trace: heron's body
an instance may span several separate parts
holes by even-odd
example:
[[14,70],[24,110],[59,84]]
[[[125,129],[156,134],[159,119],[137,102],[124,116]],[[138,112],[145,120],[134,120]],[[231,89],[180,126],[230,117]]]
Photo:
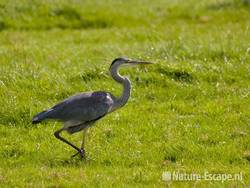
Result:
[[51,108],[40,113],[33,117],[32,123],[35,124],[47,119],[50,120],[56,120],[64,123],[63,128],[55,132],[55,136],[59,139],[71,146],[78,151],[83,158],[85,153],[84,148],[84,139],[83,141],[81,149],[72,144],[60,136],[60,132],[64,130],[71,134],[84,130],[85,135],[88,127],[94,124],[94,122],[100,119],[109,113],[119,108],[120,108],[126,104],[130,96],[131,85],[129,80],[125,77],[122,77],[118,72],[119,67],[124,64],[150,64],[147,62],[141,62],[133,61],[123,58],[116,58],[112,63],[110,67],[110,71],[112,76],[114,80],[123,85],[123,94],[119,97],[114,97],[111,93],[103,91],[90,92],[80,93],[76,95],[70,97],[64,100]]
[[64,123],[63,129],[72,134],[81,130],[89,126],[99,119],[103,117],[112,111],[112,107],[116,99],[110,93],[102,91],[98,91],[96,92],[91,92],[81,93],[70,97],[61,102],[49,109],[41,113],[34,117],[33,123],[40,122],[46,119],[52,119],[60,121]]

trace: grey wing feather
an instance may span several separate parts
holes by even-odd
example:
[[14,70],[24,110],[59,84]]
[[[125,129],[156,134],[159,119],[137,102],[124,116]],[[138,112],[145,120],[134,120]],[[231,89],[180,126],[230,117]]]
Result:
[[83,93],[73,96],[52,107],[48,118],[51,119],[56,119],[64,122],[66,127],[68,127],[81,124],[87,122],[93,121],[107,114],[110,110],[113,104],[113,100],[111,95],[109,93],[99,91],[101,92],[97,92]]

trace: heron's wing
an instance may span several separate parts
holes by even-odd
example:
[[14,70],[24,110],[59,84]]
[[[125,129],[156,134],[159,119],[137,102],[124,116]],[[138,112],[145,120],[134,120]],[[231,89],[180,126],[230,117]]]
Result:
[[88,93],[82,93],[71,97],[52,107],[50,114],[50,119],[56,119],[65,122],[65,126],[67,126],[67,127],[76,125],[93,121],[100,118],[107,114],[110,110],[113,104],[113,100],[110,94],[106,92],[92,92]]

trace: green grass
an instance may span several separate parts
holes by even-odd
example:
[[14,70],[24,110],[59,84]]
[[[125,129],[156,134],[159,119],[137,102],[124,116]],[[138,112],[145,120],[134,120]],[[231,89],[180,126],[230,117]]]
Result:
[[[0,5],[0,158],[0,187],[170,187],[242,187],[250,185],[250,105],[250,6],[238,0],[218,0],[200,1],[196,0],[120,1],[73,1],[59,0],[55,1],[1,0]],[[109,76],[108,69],[112,59],[122,56],[155,62],[152,66],[122,69],[121,73],[129,76],[133,84],[132,97],[124,108],[107,116],[90,129],[86,145],[87,161],[69,158],[75,152],[69,147],[54,138],[53,132],[60,128],[60,123],[48,122],[32,126],[31,121],[33,115],[78,92],[93,90],[107,90],[119,96],[121,89]],[[204,181],[164,182],[161,177],[164,171],[177,171],[188,173],[222,173],[226,174],[243,173],[243,181]],[[64,136],[80,146],[82,133],[70,136],[65,133]]]

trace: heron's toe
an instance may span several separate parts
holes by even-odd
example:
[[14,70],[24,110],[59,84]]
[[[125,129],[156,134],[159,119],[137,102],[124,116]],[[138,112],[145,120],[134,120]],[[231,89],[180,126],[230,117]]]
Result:
[[85,159],[85,150],[84,149],[80,149],[77,153],[71,156],[72,158],[78,155],[79,154],[81,155],[79,156],[83,159]]
[[83,149],[81,149],[79,153],[81,157],[81,158],[85,158],[85,150]]

